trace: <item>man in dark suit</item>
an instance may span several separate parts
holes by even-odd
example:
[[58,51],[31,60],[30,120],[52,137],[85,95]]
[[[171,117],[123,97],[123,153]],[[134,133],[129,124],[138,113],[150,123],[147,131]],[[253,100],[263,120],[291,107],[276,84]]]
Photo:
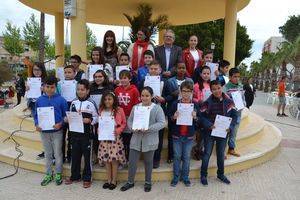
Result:
[[162,68],[162,76],[167,79],[175,75],[176,64],[182,61],[182,48],[172,44],[175,42],[175,36],[174,32],[170,29],[168,29],[164,34],[164,44],[155,48],[155,58],[160,64]]

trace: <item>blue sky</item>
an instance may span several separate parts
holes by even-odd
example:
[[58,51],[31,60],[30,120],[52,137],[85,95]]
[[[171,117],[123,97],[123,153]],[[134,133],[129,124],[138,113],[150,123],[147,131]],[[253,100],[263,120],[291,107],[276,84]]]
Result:
[[[277,0],[251,0],[248,6],[238,13],[238,18],[241,24],[247,27],[248,33],[254,42],[252,49],[252,53],[251,57],[244,60],[245,64],[249,64],[254,60],[258,60],[260,57],[263,44],[266,40],[272,36],[280,36],[278,29],[279,26],[283,25],[290,15],[295,15],[300,14],[300,0],[287,0],[283,1]],[[8,20],[19,27],[24,26],[25,22],[33,12],[39,19],[39,12],[24,5],[17,0],[2,0],[0,6],[0,35],[5,29],[5,25]],[[117,26],[112,26],[89,24],[90,27],[96,35],[98,43],[101,45],[103,36],[106,30],[112,29],[115,33],[118,41],[122,40],[123,27]],[[50,38],[54,39],[54,17],[50,15],[46,15],[46,34],[50,36]],[[125,39],[128,38],[129,28],[125,26],[124,31]]]

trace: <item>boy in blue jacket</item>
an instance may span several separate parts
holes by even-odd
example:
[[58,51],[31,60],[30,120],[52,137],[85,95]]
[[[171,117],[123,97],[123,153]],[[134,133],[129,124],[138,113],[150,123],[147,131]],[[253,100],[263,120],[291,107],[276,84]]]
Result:
[[[62,168],[63,163],[62,154],[62,136],[63,138],[62,128],[63,122],[66,115],[67,108],[68,108],[66,100],[58,94],[56,94],[57,80],[55,76],[50,76],[45,78],[44,85],[44,90],[45,94],[39,97],[36,102],[35,107],[34,121],[36,130],[40,132],[42,142],[45,154],[46,162],[46,175],[42,181],[40,185],[44,186],[48,185],[53,179],[52,168],[52,160],[55,156],[55,171],[56,173],[54,179],[57,185],[60,185],[62,182]],[[54,109],[54,114],[55,124],[51,130],[44,130],[40,127],[38,118],[38,114],[37,110],[42,107],[50,107],[50,109]]]
[[[167,106],[166,111],[166,115],[170,116],[170,109],[172,104],[178,100],[179,96],[179,89],[181,84],[185,81],[189,81],[193,84],[193,80],[187,77],[186,76],[186,67],[184,63],[178,63],[177,65],[176,72],[176,76],[173,77],[169,79],[165,82],[164,87],[162,93],[162,95],[166,102]],[[172,118],[168,117],[168,157],[167,162],[172,164],[173,160],[173,148],[172,137],[171,128]]]
[[226,94],[222,92],[222,87],[220,82],[215,80],[210,82],[210,86],[212,94],[200,107],[200,115],[199,120],[204,129],[204,155],[202,159],[201,174],[201,183],[204,185],[208,185],[207,178],[207,173],[209,161],[215,142],[216,142],[217,165],[218,167],[217,174],[217,178],[224,183],[229,184],[231,183],[224,174],[224,153],[226,145],[227,138],[216,137],[211,135],[212,130],[215,128],[214,125],[215,119],[217,115],[221,115],[232,118],[231,125],[230,123],[230,128],[226,130],[227,132],[227,136],[233,131],[236,124],[237,117],[237,113],[234,107],[234,103]]
[[[198,108],[198,104],[193,104],[191,97],[193,93],[193,83],[189,81],[186,81],[181,84],[180,89],[181,95],[181,99],[174,102],[171,106],[170,112],[170,116],[169,116],[172,120],[171,128],[173,143],[174,158],[173,169],[173,178],[171,182],[171,186],[174,187],[176,186],[180,178],[180,175],[186,187],[190,187],[191,183],[189,179],[190,163],[190,159],[191,151],[193,143],[193,139],[195,132],[195,127],[198,120],[197,114]],[[182,105],[185,104],[189,106],[193,106],[193,110],[191,116],[193,120],[191,125],[177,125],[176,121],[180,115],[178,109],[178,104]]]

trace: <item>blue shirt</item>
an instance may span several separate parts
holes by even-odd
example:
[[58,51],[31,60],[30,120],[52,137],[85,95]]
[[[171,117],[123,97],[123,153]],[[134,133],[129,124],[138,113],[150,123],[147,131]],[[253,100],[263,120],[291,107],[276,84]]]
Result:
[[149,74],[149,70],[147,66],[142,66],[144,67],[140,67],[138,70],[138,78],[137,76],[138,80],[138,85],[140,85],[144,80],[146,75],[147,76]]

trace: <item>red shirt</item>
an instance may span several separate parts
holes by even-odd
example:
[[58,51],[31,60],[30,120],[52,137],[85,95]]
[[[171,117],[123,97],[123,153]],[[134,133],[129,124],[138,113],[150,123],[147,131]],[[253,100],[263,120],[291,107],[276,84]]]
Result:
[[132,109],[134,105],[138,104],[140,102],[139,97],[140,95],[138,90],[135,85],[130,85],[130,86],[126,88],[122,86],[120,86],[115,89],[115,93],[118,98],[119,104],[120,107],[123,108],[126,117],[128,117],[129,116]]

